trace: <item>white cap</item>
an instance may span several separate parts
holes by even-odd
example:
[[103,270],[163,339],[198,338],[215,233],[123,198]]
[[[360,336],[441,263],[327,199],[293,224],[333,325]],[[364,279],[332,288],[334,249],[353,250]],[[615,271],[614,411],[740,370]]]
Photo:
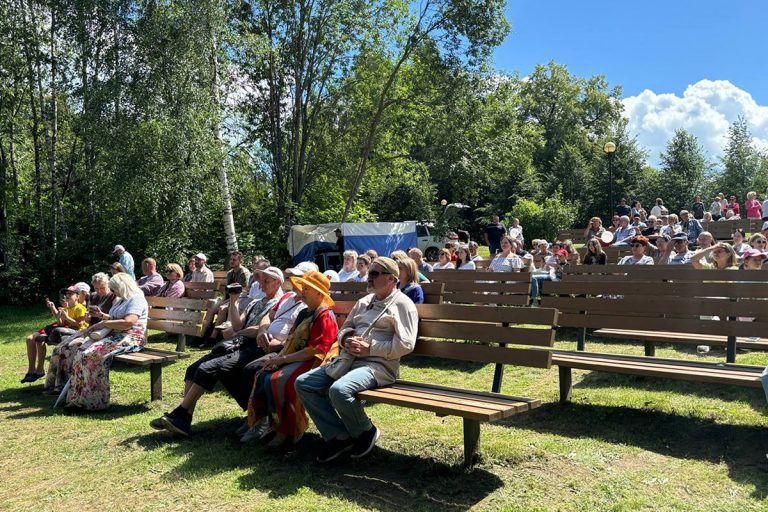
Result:
[[326,270],[326,271],[322,273],[327,277],[330,282],[339,282],[340,278],[337,272],[333,270]]
[[315,263],[307,261],[304,261],[295,266],[296,267],[286,269],[286,274],[289,274],[293,276],[300,276],[307,272],[314,271],[319,271],[319,267]]
[[77,292],[81,292],[90,293],[91,288],[90,287],[87,283],[83,282],[79,282],[74,285],[74,287],[79,291]]
[[198,254],[194,255],[194,258],[202,260],[207,262],[207,257],[205,254],[201,253],[196,253]]
[[113,249],[113,254],[118,252],[119,251],[125,251],[125,248],[121,245],[117,244],[119,245],[115,245]]
[[271,277],[278,280],[282,284],[284,281],[284,277],[282,272],[278,267],[271,266],[264,269],[258,269],[255,271]]

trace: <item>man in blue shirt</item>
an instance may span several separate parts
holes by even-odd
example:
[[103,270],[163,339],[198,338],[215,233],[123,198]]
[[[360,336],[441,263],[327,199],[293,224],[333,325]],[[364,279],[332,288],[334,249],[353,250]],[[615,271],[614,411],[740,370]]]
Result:
[[122,265],[126,272],[131,278],[135,279],[134,268],[134,260],[131,254],[125,250],[125,248],[121,245],[116,245],[113,250],[113,253],[119,258],[118,262]]
[[631,238],[635,236],[637,231],[635,227],[630,225],[630,220],[628,216],[625,215],[620,217],[620,221],[619,228],[615,231],[614,238],[614,245],[621,245],[630,243]]
[[689,245],[695,246],[698,238],[703,229],[699,221],[694,218],[692,218],[687,210],[682,210],[680,213],[680,224],[682,231],[687,234]]

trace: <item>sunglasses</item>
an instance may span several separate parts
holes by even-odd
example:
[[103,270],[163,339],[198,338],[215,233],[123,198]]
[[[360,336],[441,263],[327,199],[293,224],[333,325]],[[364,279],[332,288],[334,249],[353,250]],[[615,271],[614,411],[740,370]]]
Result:
[[375,278],[379,277],[381,275],[385,275],[389,274],[392,275],[388,272],[376,271],[369,271],[368,274],[370,277]]

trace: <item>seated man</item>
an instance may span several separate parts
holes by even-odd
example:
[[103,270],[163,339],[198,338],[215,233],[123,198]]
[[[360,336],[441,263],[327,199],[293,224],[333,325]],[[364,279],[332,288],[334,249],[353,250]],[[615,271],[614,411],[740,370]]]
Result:
[[630,225],[630,220],[628,216],[624,215],[620,217],[619,227],[615,232],[614,241],[614,245],[625,245],[629,244],[630,239],[636,235],[636,228]]
[[[241,291],[235,293],[247,298],[247,293],[242,292],[247,288],[251,275],[250,271],[242,265],[243,261],[243,255],[240,251],[235,251],[230,254],[230,269],[226,275],[226,282],[227,290],[233,289]],[[208,309],[202,325],[207,327],[202,337],[204,345],[212,334],[217,323],[228,327],[228,308],[228,299],[222,299],[215,302],[213,306]],[[239,302],[239,306],[244,310],[247,305],[250,301]],[[217,320],[213,320],[218,316]]]
[[659,259],[658,264],[661,265],[668,264],[672,265],[679,264],[690,264],[690,261],[694,253],[688,249],[688,235],[683,232],[675,234],[672,238],[672,243],[667,245],[665,252]]
[[164,429],[187,436],[191,434],[191,421],[197,401],[207,392],[212,392],[216,383],[220,381],[241,406],[246,407],[251,388],[248,384],[243,384],[243,370],[247,364],[264,355],[266,351],[256,343],[262,321],[280,302],[283,295],[282,289],[283,273],[275,267],[269,267],[261,272],[261,287],[265,294],[263,299],[252,302],[241,315],[237,305],[239,294],[230,294],[230,302],[232,327],[224,331],[227,340],[214,347],[210,353],[188,367],[185,376],[185,393],[181,404],[172,411],[149,423],[154,429]]
[[191,275],[190,282],[214,282],[214,276],[212,271],[206,266],[207,260],[206,254],[199,253],[193,256],[195,268]]
[[328,364],[304,374],[296,380],[295,388],[308,413],[323,437],[325,444],[317,459],[320,463],[330,461],[350,450],[352,458],[362,458],[371,451],[379,436],[379,431],[367,416],[355,393],[359,391],[392,384],[398,378],[400,358],[413,350],[417,336],[418,318],[416,308],[411,300],[396,288],[399,271],[396,261],[386,257],[379,257],[373,261],[368,272],[368,283],[373,292],[357,302],[339,331],[336,344],[330,349],[327,360],[338,353]]
[[144,275],[137,282],[138,286],[145,296],[153,296],[157,294],[159,290],[163,287],[164,281],[162,277],[156,270],[156,261],[152,258],[145,258],[142,263],[142,271]]
[[409,248],[408,256],[416,262],[417,268],[420,272],[432,272],[434,267],[425,261],[423,255],[422,251],[417,247]]

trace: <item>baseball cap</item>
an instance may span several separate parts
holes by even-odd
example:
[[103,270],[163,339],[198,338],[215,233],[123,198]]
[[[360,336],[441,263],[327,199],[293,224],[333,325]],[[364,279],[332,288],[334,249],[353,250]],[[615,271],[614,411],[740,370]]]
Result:
[[744,259],[753,257],[757,257],[761,259],[766,259],[768,258],[768,254],[753,248],[749,248],[743,252],[742,256]]
[[319,271],[319,267],[315,263],[307,261],[303,261],[294,267],[286,269],[285,273],[295,276],[302,276],[304,273],[312,271]]
[[194,255],[194,258],[202,260],[207,262],[207,257],[205,254],[201,253],[196,253],[198,254]]
[[81,292],[90,293],[91,289],[89,285],[87,283],[83,282],[79,282],[72,286],[79,292]]
[[284,278],[283,273],[278,267],[271,266],[264,269],[257,269],[256,271],[273,278],[278,280],[280,283],[284,283]]
[[672,238],[672,240],[683,240],[687,241],[688,239],[688,237],[686,233],[682,232],[678,233],[676,233]]
[[125,251],[125,250],[124,246],[117,244],[119,245],[115,245],[113,249],[113,254],[119,251]]

